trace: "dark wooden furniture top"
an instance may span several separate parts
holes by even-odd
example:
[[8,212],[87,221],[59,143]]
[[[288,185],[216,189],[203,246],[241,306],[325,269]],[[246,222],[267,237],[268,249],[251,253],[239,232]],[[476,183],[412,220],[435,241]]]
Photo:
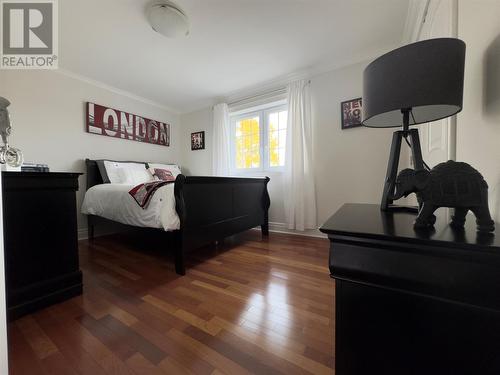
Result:
[[65,189],[77,191],[79,188],[78,179],[83,173],[59,172],[22,172],[2,171],[3,183],[3,188],[5,191],[24,190],[36,190],[46,188],[53,189]]
[[[185,176],[181,174],[177,176],[174,187],[174,193],[176,201],[176,211],[180,220],[180,229],[169,234],[174,236],[171,246],[174,251],[176,272],[181,275],[185,275],[185,253],[241,232],[260,226],[264,235],[268,235],[268,212],[270,205],[270,200],[267,187],[270,178],[249,178],[194,176]],[[95,160],[86,159],[87,173],[87,190],[95,185],[104,183]],[[89,238],[93,238],[94,232],[93,228],[97,220],[95,216],[89,216]]]
[[82,277],[78,260],[76,209],[76,195],[79,173],[2,172],[6,280],[8,313],[10,320],[27,313],[82,293]]
[[[366,268],[343,264],[344,258],[338,259],[334,247],[331,251],[329,264],[331,273],[334,277],[353,279],[360,281],[400,288],[409,288],[416,292],[429,293],[434,296],[457,299],[461,301],[500,308],[500,233],[498,228],[494,233],[478,233],[475,222],[470,216],[463,231],[453,229],[446,223],[442,210],[438,216],[434,230],[417,231],[412,227],[416,214],[404,212],[389,213],[380,211],[379,205],[346,204],[322,226],[321,231],[327,234],[332,241],[340,243],[354,241],[365,246]],[[450,267],[463,277],[449,278]],[[380,250],[390,249],[390,252]]]
[[353,236],[370,239],[388,239],[398,242],[412,243],[426,245],[434,245],[445,247],[476,250],[471,255],[477,253],[478,249],[496,254],[500,248],[500,228],[491,234],[480,234],[476,232],[476,226],[474,217],[469,215],[463,231],[453,229],[445,219],[445,209],[436,212],[437,220],[434,229],[418,231],[412,227],[416,217],[415,213],[402,211],[398,212],[382,212],[379,205],[371,204],[345,204],[321,226],[321,231],[329,235],[340,236]]
[[382,212],[378,205],[345,204],[320,229],[328,235],[331,242],[329,265],[331,275],[336,281],[336,367],[338,375],[364,374],[371,369],[383,368],[383,374],[500,374],[500,357],[497,352],[500,342],[500,231],[490,234],[477,233],[474,217],[469,217],[464,230],[456,230],[449,226],[443,210],[439,212],[434,230],[417,231],[412,227],[417,214],[405,212]]

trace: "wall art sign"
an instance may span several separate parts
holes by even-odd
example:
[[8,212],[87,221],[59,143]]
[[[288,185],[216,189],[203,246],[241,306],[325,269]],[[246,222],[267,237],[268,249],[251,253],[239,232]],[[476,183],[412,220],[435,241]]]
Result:
[[361,122],[362,120],[362,98],[355,98],[357,99],[352,99],[341,103],[341,129],[347,129],[362,126]]
[[205,149],[205,134],[204,130],[199,132],[191,133],[191,150],[201,150]]
[[170,146],[170,124],[149,119],[144,117],[89,102],[87,102],[86,130],[88,133],[101,135],[110,137],[166,146]]

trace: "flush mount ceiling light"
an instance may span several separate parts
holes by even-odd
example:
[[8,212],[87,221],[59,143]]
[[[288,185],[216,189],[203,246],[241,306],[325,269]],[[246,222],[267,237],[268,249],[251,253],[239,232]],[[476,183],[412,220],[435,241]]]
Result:
[[171,1],[167,0],[164,0],[153,3],[148,7],[147,12],[148,19],[153,29],[157,32],[167,37],[172,38],[180,36],[187,36],[189,33],[189,21],[187,16],[180,7]]

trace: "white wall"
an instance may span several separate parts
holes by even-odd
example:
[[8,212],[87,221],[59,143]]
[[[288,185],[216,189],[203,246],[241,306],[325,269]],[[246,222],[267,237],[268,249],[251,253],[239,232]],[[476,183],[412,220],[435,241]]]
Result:
[[[313,140],[313,151],[318,211],[318,224],[321,224],[343,204],[349,202],[380,203],[393,129],[378,129],[360,128],[340,130],[340,101],[360,97],[362,93],[362,73],[368,62],[364,62],[316,76],[311,79],[312,114],[314,131]],[[284,223],[284,211],[282,178],[280,174],[272,174],[269,186],[271,201],[270,220],[279,230],[280,223]],[[204,130],[210,136],[212,125],[211,108],[181,116],[183,137],[189,141],[190,132]],[[199,174],[211,174],[211,144],[207,143],[206,155],[196,154],[200,151],[187,151],[183,158],[184,164],[191,172]],[[406,153],[404,149],[402,159],[406,160]]]
[[[0,95],[11,101],[10,111],[13,128],[13,133],[10,141],[12,146],[19,148],[24,152],[25,161],[47,163],[52,171],[85,172],[84,158],[107,158],[121,160],[133,160],[181,163],[181,139],[179,131],[179,116],[159,107],[59,73],[48,71],[0,71]],[[140,143],[85,133],[85,104],[90,101],[171,124],[171,147]],[[79,179],[80,187],[78,194],[78,213],[86,187],[85,175]],[[85,216],[78,214],[78,223],[80,232],[87,227]]]
[[[212,108],[207,108],[198,111],[183,115],[181,115],[180,120],[182,128],[181,146],[182,150],[183,172],[187,172],[192,175],[211,175],[212,171],[212,138],[213,116]],[[190,136],[192,132],[205,131],[205,149],[201,150],[191,151]]]
[[[322,223],[326,220],[344,203],[380,203],[383,188],[393,131],[398,129],[376,129],[361,127],[345,130],[341,130],[340,123],[340,105],[342,101],[362,96],[363,70],[369,62],[364,62],[314,77],[311,81],[312,107],[314,135],[313,151],[314,155],[318,212],[318,223]],[[402,159],[406,159],[404,145]]]
[[457,117],[457,160],[468,162],[482,173],[490,187],[490,205],[495,221],[500,222],[500,20],[500,2],[496,0],[460,0],[459,4],[458,35],[467,44],[463,111]]

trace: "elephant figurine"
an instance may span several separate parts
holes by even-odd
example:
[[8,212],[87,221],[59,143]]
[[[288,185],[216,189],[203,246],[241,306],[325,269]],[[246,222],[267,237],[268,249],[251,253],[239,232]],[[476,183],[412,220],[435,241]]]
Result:
[[468,210],[472,211],[476,217],[477,230],[481,232],[494,232],[494,222],[491,217],[488,205],[488,186],[482,175],[467,163],[450,161],[439,164],[429,171],[423,170],[404,169],[398,175],[395,185],[395,191],[392,199],[397,200],[412,193],[416,194],[420,207],[418,215],[414,224],[415,228],[425,228],[433,226],[435,220],[434,211],[440,207],[448,207],[456,209],[450,225],[456,228],[463,228]]

